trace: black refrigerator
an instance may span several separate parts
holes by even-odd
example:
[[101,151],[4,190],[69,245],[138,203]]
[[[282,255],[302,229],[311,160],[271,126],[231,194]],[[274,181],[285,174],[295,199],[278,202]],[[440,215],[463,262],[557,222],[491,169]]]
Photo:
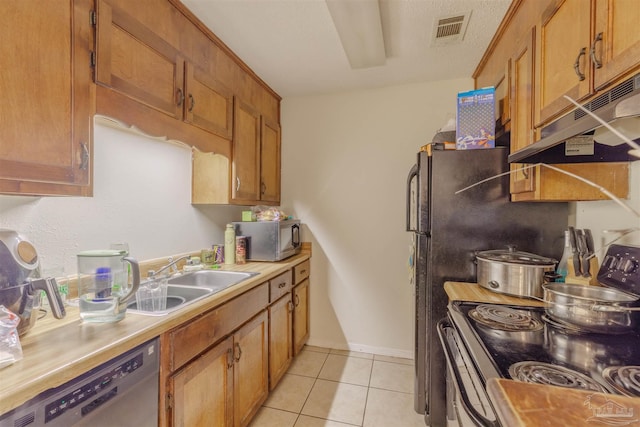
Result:
[[425,424],[436,427],[446,425],[445,373],[446,365],[436,330],[437,321],[446,316],[448,299],[443,287],[446,281],[476,282],[476,270],[475,253],[482,250],[503,249],[512,244],[519,250],[559,259],[564,246],[564,232],[568,224],[568,203],[524,202],[510,203],[509,174],[490,180],[458,194],[456,192],[473,184],[508,171],[507,147],[470,150],[443,150],[439,144],[431,144],[429,152],[420,151],[407,179],[407,231],[413,233],[413,280],[415,287],[415,411],[425,414]]

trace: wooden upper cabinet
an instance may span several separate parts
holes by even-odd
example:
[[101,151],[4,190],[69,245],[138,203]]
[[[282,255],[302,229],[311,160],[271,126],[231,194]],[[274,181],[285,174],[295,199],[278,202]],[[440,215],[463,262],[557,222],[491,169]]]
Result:
[[0,17],[0,91],[2,98],[0,105],[0,193],[13,194],[88,196],[92,194],[91,178],[92,128],[94,97],[91,81],[90,57],[92,38],[89,17],[91,6],[91,0],[59,0],[42,2],[38,0],[4,0]]
[[261,166],[260,170],[261,178],[261,190],[260,199],[264,202],[272,202],[276,204],[280,204],[280,196],[281,144],[281,140],[280,127],[278,123],[272,120],[262,117],[261,124]]
[[571,105],[563,96],[567,95],[576,100],[581,100],[591,94],[591,63],[589,59],[591,7],[589,1],[581,0],[554,0],[543,13],[537,29],[537,48],[536,71],[538,94],[535,123],[537,126],[559,115],[569,109]]
[[185,91],[186,95],[185,106],[185,121],[230,140],[232,136],[233,112],[233,95],[227,87],[215,79],[211,74],[192,64],[186,63],[186,82]]
[[236,98],[234,117],[234,133],[232,153],[233,162],[232,167],[231,193],[233,201],[239,203],[245,202],[250,203],[259,200],[260,190],[260,115],[258,111],[248,104]]
[[97,0],[97,37],[96,50],[97,54],[96,83],[112,89],[124,95],[177,119],[182,119],[184,98],[184,60],[179,51],[124,10],[110,4],[105,0]]
[[640,65],[640,32],[637,27],[640,20],[640,4],[635,0],[595,0],[595,7],[596,18],[590,51],[592,61],[595,67],[594,76],[594,89],[599,90]]
[[[533,78],[535,53],[534,48],[535,28],[525,36],[511,61],[511,80],[510,96],[511,116],[511,133],[510,148],[512,153],[534,143],[533,121],[535,98],[534,82]],[[531,192],[534,188],[536,169],[522,169],[523,165],[515,164],[511,166],[512,171],[510,185],[512,194]]]

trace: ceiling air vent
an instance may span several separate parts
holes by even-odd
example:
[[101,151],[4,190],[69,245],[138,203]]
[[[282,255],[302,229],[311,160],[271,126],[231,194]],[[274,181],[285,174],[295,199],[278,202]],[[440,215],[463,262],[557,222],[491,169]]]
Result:
[[464,37],[469,20],[470,12],[466,13],[439,17],[435,18],[432,40],[432,46],[441,46],[458,43],[462,41]]

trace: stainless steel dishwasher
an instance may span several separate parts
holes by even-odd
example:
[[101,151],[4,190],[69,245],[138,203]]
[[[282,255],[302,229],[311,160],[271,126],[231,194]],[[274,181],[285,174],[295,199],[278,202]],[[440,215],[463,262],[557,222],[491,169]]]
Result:
[[84,426],[100,427],[127,426],[135,427],[158,426],[159,348],[159,340],[156,338],[129,351],[56,388],[45,391],[12,411],[0,416],[0,427],[34,427],[38,426],[55,427]]

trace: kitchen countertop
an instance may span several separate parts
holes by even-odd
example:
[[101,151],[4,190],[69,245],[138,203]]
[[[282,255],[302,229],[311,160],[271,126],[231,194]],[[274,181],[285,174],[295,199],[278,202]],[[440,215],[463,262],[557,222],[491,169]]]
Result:
[[[561,424],[567,427],[581,427],[589,425],[638,425],[640,421],[640,399],[618,395],[597,393],[560,387],[526,383],[507,379],[489,379],[487,383],[487,391],[501,424],[510,427],[551,426]],[[530,299],[514,297],[493,292],[474,283],[454,282],[446,282],[444,287],[450,301],[466,301],[501,304],[540,306],[545,306],[542,302]]]
[[280,262],[248,262],[242,265],[223,265],[221,270],[258,272],[259,274],[217,293],[164,316],[151,316],[132,313],[127,313],[124,319],[115,323],[83,323],[79,316],[78,307],[66,306],[67,314],[64,319],[55,320],[50,313],[44,318],[38,320],[33,328],[20,338],[23,351],[23,358],[10,366],[0,369],[0,414],[7,412],[48,389],[56,387],[109,360],[116,356],[129,350],[241,294],[310,258],[310,252],[304,250],[303,245],[303,252]]
[[498,293],[489,290],[480,286],[476,283],[456,282],[445,282],[444,287],[450,301],[466,301],[488,303],[517,305],[540,306],[544,306],[543,302],[527,298],[521,298]]
[[640,422],[640,398],[634,398],[618,395],[597,393],[586,391],[534,384],[504,379],[490,379],[487,384],[487,390],[502,425],[512,427],[551,426],[560,424],[566,427],[583,427],[587,425],[615,426],[636,425]]

